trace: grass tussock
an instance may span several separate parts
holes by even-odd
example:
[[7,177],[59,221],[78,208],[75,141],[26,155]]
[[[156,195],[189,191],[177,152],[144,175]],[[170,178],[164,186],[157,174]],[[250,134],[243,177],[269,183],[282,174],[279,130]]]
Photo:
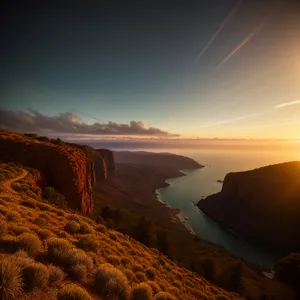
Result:
[[93,286],[96,292],[101,296],[106,297],[109,299],[114,299],[125,300],[129,299],[130,290],[126,276],[119,270],[112,266],[108,264],[104,264],[96,269],[93,275]]
[[43,289],[47,286],[49,279],[49,271],[48,269],[44,264],[36,262],[24,268],[23,273],[25,286],[30,289],[37,288]]
[[86,290],[75,284],[69,284],[60,289],[57,295],[57,300],[92,300],[92,298]]
[[17,299],[22,294],[23,290],[22,270],[18,264],[17,263],[17,262],[12,259],[7,259],[9,260],[5,260],[0,263],[0,299],[6,300],[10,300]]
[[176,298],[174,296],[167,292],[161,292],[157,293],[154,297],[153,300],[176,300]]
[[60,285],[63,280],[64,280],[66,276],[62,269],[54,265],[50,265],[48,268],[49,272],[49,285],[54,286]]
[[131,300],[150,300],[152,297],[152,293],[153,295],[152,289],[149,285],[145,283],[141,283],[133,287],[131,294]]

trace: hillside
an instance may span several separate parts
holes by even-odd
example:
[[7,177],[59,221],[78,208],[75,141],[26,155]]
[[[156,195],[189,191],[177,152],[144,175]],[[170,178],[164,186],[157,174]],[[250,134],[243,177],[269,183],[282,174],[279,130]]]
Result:
[[137,164],[149,165],[153,167],[158,167],[162,169],[174,169],[178,170],[185,169],[195,169],[204,167],[191,158],[169,153],[155,153],[143,151],[136,151],[132,152],[128,151],[114,151],[115,159],[116,163]]
[[15,166],[11,164],[1,164],[2,177],[0,198],[0,246],[4,251],[0,256],[1,276],[0,299],[78,299],[86,300],[91,299],[118,299],[122,300],[131,299],[135,300],[160,299],[239,299],[238,295],[224,290],[213,285],[195,273],[181,267],[156,250],[148,248],[130,237],[105,227],[82,215],[47,204],[30,187],[33,180],[31,170],[28,174],[21,166]]
[[265,167],[245,172],[230,173],[226,175],[221,192],[210,196],[198,202],[198,207],[207,215],[223,225],[231,229],[239,235],[256,242],[266,247],[272,252],[287,253],[296,251],[300,251],[300,242],[298,229],[300,226],[300,162],[289,162]]

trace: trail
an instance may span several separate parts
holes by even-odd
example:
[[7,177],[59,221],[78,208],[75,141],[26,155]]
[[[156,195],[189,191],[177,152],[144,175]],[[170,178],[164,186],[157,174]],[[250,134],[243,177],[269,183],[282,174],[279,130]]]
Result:
[[[17,193],[16,191],[12,189],[11,185],[15,182],[25,177],[28,173],[29,172],[23,169],[21,174],[9,179],[4,181],[1,183],[1,187],[5,189],[8,192],[15,194]],[[0,194],[0,195],[4,193],[0,193]]]

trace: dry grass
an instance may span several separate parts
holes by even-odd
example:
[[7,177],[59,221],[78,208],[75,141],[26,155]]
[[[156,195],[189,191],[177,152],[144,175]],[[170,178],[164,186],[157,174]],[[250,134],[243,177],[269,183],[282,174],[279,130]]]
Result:
[[[156,300],[181,299],[191,300],[202,299],[212,299],[221,295],[230,299],[238,299],[239,295],[227,292],[213,285],[195,273],[181,267],[155,249],[151,249],[129,237],[112,229],[107,229],[103,224],[97,224],[92,220],[78,214],[67,211],[60,210],[51,205],[31,199],[24,200],[24,196],[16,195],[5,195],[0,203],[0,245],[5,251],[4,256],[14,260],[11,270],[14,274],[11,280],[6,274],[7,287],[5,292],[2,284],[1,291],[2,299],[14,299],[5,297],[3,293],[11,293],[16,295],[22,291],[22,282],[26,283],[24,295],[41,295],[35,290],[42,290],[45,296],[48,292],[53,296],[58,288],[57,299],[100,299],[137,300],[158,299]],[[13,280],[20,283],[13,286],[12,292],[8,292],[10,288],[9,283]],[[81,285],[69,284],[70,281],[77,282]],[[4,261],[2,261],[1,268],[5,267]],[[27,291],[33,287],[34,291]]]

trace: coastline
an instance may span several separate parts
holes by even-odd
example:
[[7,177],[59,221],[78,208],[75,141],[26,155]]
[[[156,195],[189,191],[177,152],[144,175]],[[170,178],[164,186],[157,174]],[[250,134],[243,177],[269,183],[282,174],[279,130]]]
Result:
[[168,205],[160,198],[159,189],[170,187],[172,186],[171,184],[166,181],[170,179],[182,177],[187,175],[188,174],[182,171],[183,170],[178,170],[182,175],[177,176],[173,177],[167,178],[163,187],[160,187],[156,189],[154,194],[155,196],[155,200],[162,204],[172,212],[172,214],[177,221],[178,221],[187,229],[188,233],[194,236],[196,236],[195,232],[194,231],[190,225],[188,223],[185,218],[182,214],[179,209]]

